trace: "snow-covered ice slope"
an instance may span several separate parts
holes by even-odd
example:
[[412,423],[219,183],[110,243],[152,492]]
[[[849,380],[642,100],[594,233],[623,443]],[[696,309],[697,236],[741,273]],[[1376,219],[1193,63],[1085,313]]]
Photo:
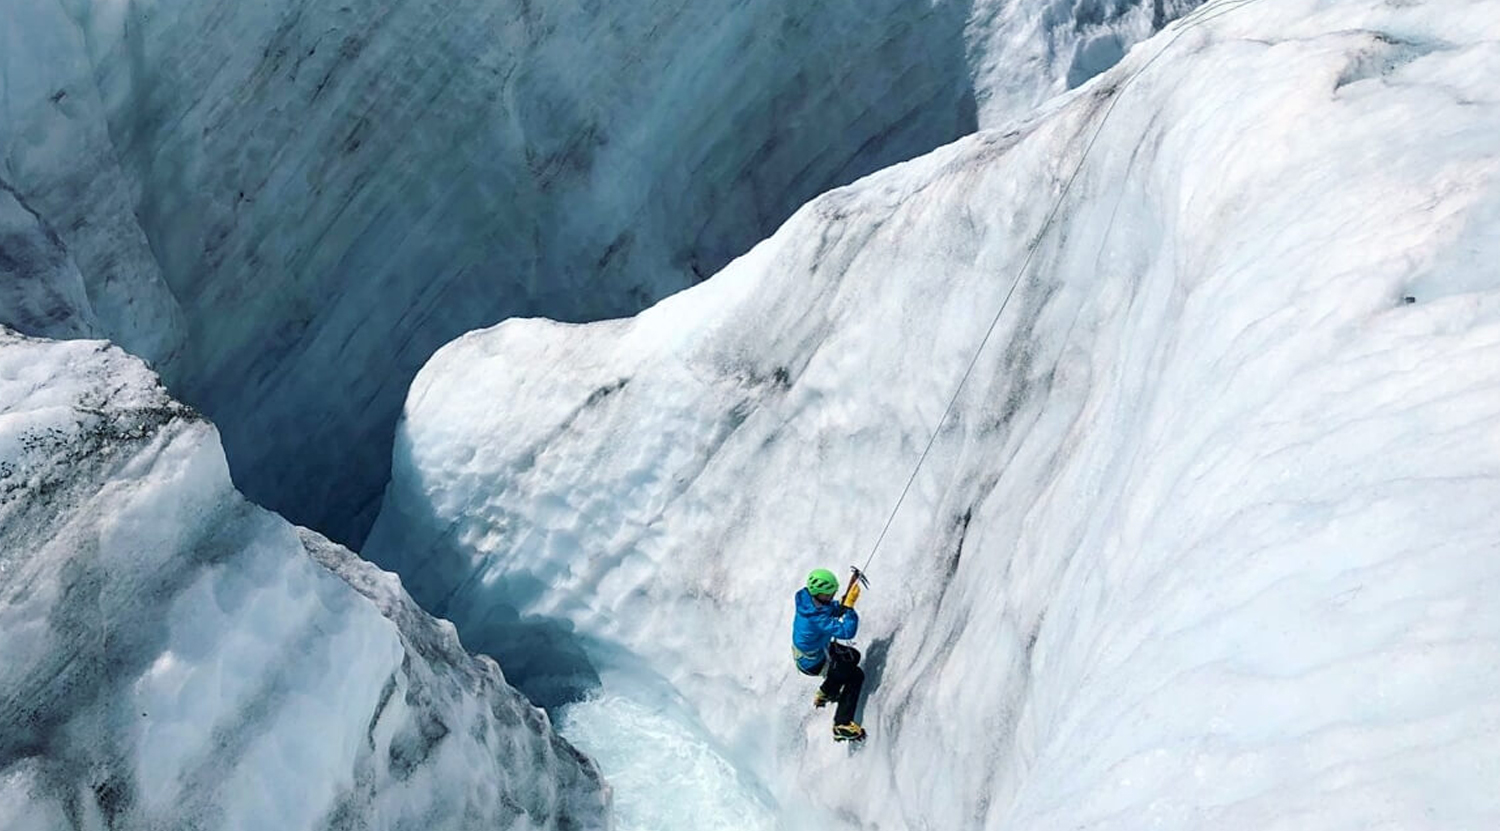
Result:
[[603,828],[607,798],[594,767],[553,732],[545,716],[507,686],[495,662],[464,653],[451,626],[421,613],[394,578],[327,541],[243,500],[232,488],[214,427],[169,397],[140,361],[100,341],[31,341],[0,328],[0,828],[13,831],[62,829]]
[[[478,640],[507,644],[507,626],[550,626],[600,660],[637,662],[678,689],[729,757],[780,801],[786,819],[875,828],[1487,828],[1500,826],[1500,514],[1500,88],[1500,2],[1232,1],[1207,5],[1132,52],[1115,68],[1010,131],[981,133],[817,199],[713,279],[627,320],[581,326],[520,319],[451,342],[416,377],[398,432],[392,481],[365,554],[400,572],[412,594]],[[789,656],[791,598],[809,568],[862,562],[1001,303],[1006,310],[873,563],[860,640],[867,656],[869,745],[853,756],[834,744]]]
[[175,392],[216,419],[241,488],[260,503],[346,542],[358,543],[373,518],[385,480],[392,427],[414,372],[438,346],[465,331],[520,313],[576,320],[628,314],[719,269],[818,193],[973,131],[979,118],[1010,118],[1099,63],[1098,55],[1141,37],[1195,0],[1030,0],[1014,3],[932,0],[655,0],[648,2],[449,0],[319,2],[218,0],[0,0],[0,176],[62,241],[81,272],[106,335],[159,365]]

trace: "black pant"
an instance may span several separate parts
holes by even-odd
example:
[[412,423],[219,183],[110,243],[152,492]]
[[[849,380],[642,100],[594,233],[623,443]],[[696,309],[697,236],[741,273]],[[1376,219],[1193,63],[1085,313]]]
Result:
[[864,672],[858,665],[856,656],[854,661],[840,660],[836,657],[830,657],[826,677],[821,687],[823,694],[829,699],[837,702],[834,718],[834,724],[846,724],[853,721],[865,678]]

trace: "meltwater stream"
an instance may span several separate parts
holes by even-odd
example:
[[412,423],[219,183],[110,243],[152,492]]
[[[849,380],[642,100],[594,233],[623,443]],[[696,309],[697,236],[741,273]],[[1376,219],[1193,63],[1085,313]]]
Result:
[[555,710],[554,725],[560,733],[596,761],[613,791],[616,831],[770,831],[779,827],[770,799],[758,786],[741,775],[691,719],[675,712],[670,703],[628,693],[607,683],[605,688],[590,699]]

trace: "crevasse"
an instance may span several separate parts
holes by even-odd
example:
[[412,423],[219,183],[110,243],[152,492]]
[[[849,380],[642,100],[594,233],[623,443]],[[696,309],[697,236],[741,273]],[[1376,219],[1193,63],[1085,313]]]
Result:
[[[785,826],[893,828],[1485,828],[1500,819],[1490,775],[1500,764],[1496,532],[1499,323],[1495,317],[1500,111],[1490,80],[1500,62],[1500,5],[1349,1],[1209,4],[1131,52],[1113,69],[1010,127],[980,133],[812,200],[773,235],[711,279],[628,319],[584,326],[518,319],[449,342],[416,376],[398,429],[391,484],[365,553],[406,576],[415,596],[455,621],[476,648],[557,656],[535,679],[564,694],[614,693],[605,667],[634,661],[680,697],[711,744],[769,799]],[[935,447],[877,557],[864,601],[870,744],[854,755],[834,743],[787,656],[791,596],[809,568],[861,562],[933,429]],[[936,421],[999,308],[997,328],[946,424]]]

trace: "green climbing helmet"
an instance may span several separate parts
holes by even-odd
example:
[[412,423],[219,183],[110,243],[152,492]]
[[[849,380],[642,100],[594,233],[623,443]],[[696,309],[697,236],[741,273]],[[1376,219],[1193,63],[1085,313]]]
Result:
[[839,586],[838,579],[834,573],[826,569],[819,568],[812,571],[809,575],[807,581],[807,588],[812,595],[830,595],[835,593]]

